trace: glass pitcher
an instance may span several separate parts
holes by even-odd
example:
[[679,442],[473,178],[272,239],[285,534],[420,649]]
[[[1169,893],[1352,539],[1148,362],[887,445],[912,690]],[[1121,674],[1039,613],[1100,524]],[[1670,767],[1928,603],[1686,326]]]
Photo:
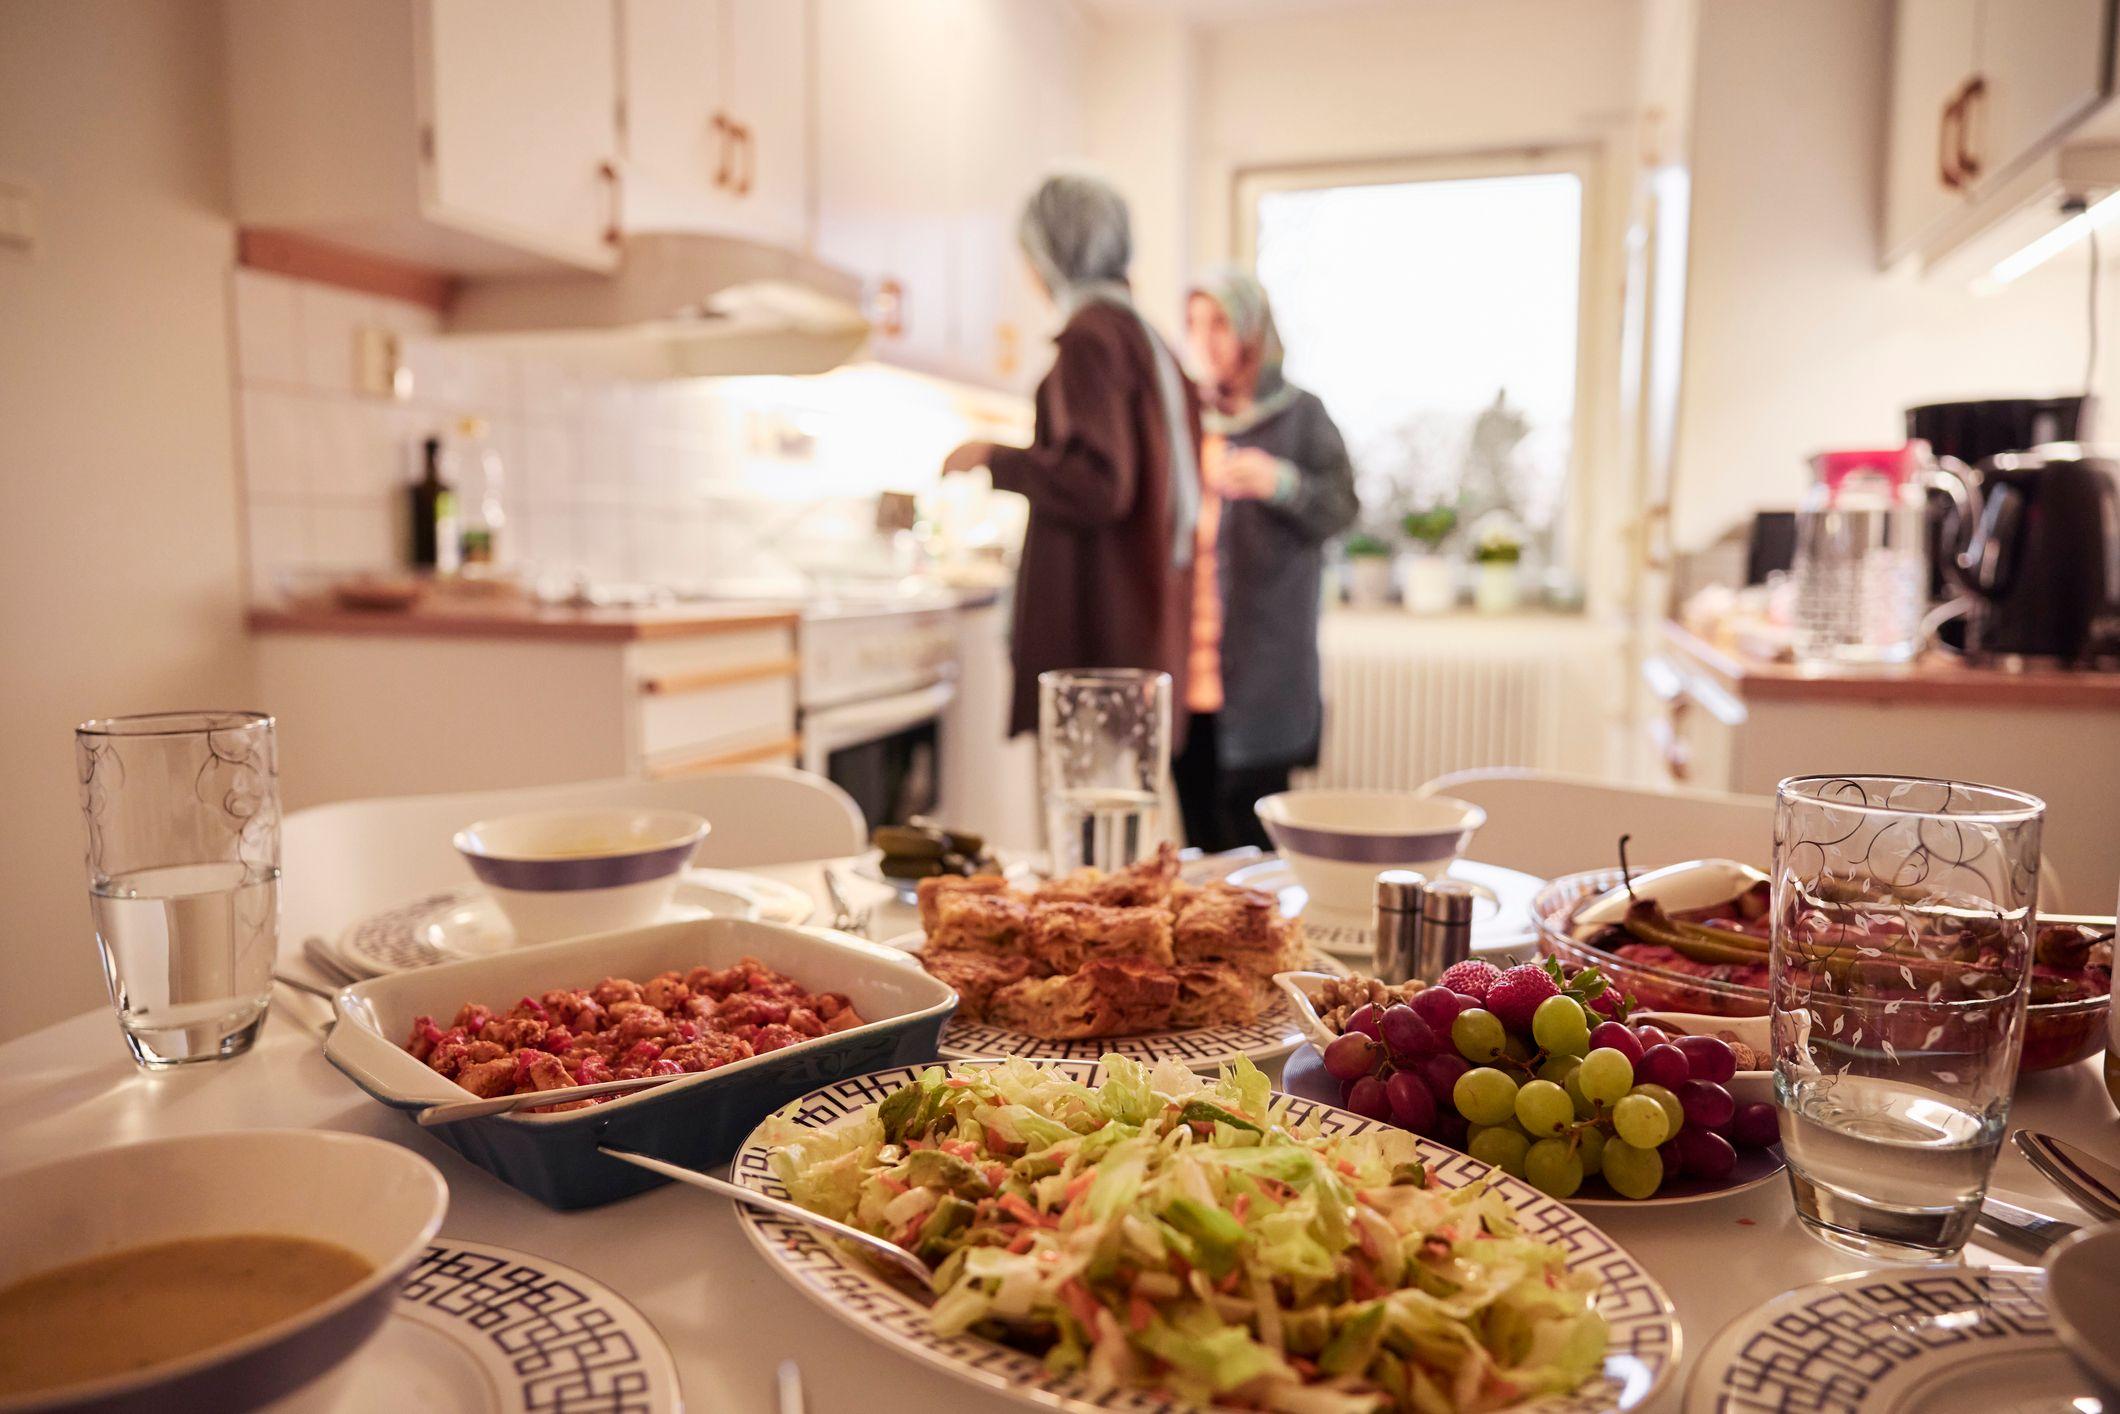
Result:
[[1972,491],[1964,479],[1931,457],[1926,443],[1916,440],[1899,449],[1825,452],[1811,458],[1814,480],[1798,506],[1793,576],[1795,587],[1795,651],[1801,661],[1888,664],[1910,660],[1923,647],[1923,622],[1929,608],[1928,491],[1936,488],[1950,497],[1952,523],[1942,540],[1950,545],[1957,526],[1970,520]]

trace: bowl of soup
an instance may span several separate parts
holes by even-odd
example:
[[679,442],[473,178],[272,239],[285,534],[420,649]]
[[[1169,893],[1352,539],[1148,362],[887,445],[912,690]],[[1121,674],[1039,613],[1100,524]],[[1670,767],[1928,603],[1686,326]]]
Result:
[[0,1245],[0,1414],[49,1410],[171,1414],[252,1410],[330,1377],[387,1319],[401,1279],[435,1236],[447,1206],[447,1186],[432,1164],[406,1148],[366,1136],[320,1131],[250,1130],[191,1136],[109,1148],[0,1174],[0,1204],[8,1236]]
[[704,818],[684,811],[614,807],[547,810],[494,818],[469,825],[456,833],[453,843],[477,879],[485,885],[508,920],[519,943],[539,943],[656,923],[672,898],[680,876],[711,827]]

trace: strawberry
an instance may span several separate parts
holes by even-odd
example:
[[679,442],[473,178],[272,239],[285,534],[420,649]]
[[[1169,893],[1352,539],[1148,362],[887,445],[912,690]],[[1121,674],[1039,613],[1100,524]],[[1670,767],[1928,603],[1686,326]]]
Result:
[[1445,971],[1436,982],[1438,986],[1474,998],[1484,1004],[1494,983],[1503,974],[1491,964],[1480,960],[1468,959],[1456,963]]
[[1527,1037],[1531,1030],[1533,1015],[1540,1003],[1558,993],[1560,989],[1551,975],[1541,965],[1528,963],[1513,967],[1494,980],[1486,995],[1485,1006],[1511,1031]]

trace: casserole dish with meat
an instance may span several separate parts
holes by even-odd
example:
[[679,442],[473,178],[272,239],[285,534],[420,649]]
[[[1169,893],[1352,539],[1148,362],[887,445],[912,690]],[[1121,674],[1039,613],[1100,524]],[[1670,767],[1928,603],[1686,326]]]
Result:
[[[500,1179],[556,1209],[594,1207],[666,1181],[596,1152],[604,1141],[698,1169],[722,1164],[762,1117],[788,1100],[846,1076],[934,1058],[940,1028],[956,1008],[956,995],[903,954],[848,936],[730,918],[709,918],[604,934],[371,979],[341,990],[326,1053],[332,1063],[372,1097],[401,1111],[541,1084],[531,1077],[534,1045],[508,1051],[508,1066],[495,1066],[501,1045],[467,1046],[498,1035],[521,1000],[541,1006],[554,992],[593,998],[608,978],[651,990],[674,1033],[662,1037],[680,1069],[708,1071],[700,1078],[557,1112],[514,1112],[437,1127],[430,1133]],[[742,974],[756,981],[769,974],[796,999],[786,1017],[734,1016],[758,991]],[[644,1073],[630,1066],[653,1065],[632,1033],[654,1020],[637,1002],[627,1018],[626,1051],[603,1050],[615,1073]],[[653,987],[670,973],[699,981],[696,999]],[[486,1071],[520,1068],[522,1084],[486,1085]],[[596,1053],[580,1047],[566,1063],[577,1070]],[[572,1014],[545,1027],[547,1046],[563,1020],[586,1021]],[[480,1012],[493,1012],[495,1022],[464,1028]],[[509,1027],[509,1047],[526,1039]]]

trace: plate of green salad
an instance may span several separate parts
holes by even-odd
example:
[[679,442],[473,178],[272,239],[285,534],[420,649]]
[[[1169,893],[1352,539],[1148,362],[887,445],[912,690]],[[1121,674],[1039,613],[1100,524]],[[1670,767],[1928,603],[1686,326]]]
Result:
[[1245,1060],[1208,1079],[1172,1061],[1149,1066],[1115,1054],[1097,1062],[1012,1059],[893,1069],[843,1080],[794,1101],[758,1126],[732,1162],[733,1181],[887,1237],[929,1262],[932,1289],[884,1273],[800,1221],[739,1205],[746,1236],[785,1277],[836,1316],[905,1354],[1024,1403],[1068,1411],[1172,1411],[1211,1406],[1321,1414],[1473,1414],[1504,1409],[1549,1414],[1595,1414],[1644,1406],[1677,1368],[1681,1332],[1666,1294],[1633,1257],[1570,1207],[1471,1157],[1333,1106],[1280,1094]]

